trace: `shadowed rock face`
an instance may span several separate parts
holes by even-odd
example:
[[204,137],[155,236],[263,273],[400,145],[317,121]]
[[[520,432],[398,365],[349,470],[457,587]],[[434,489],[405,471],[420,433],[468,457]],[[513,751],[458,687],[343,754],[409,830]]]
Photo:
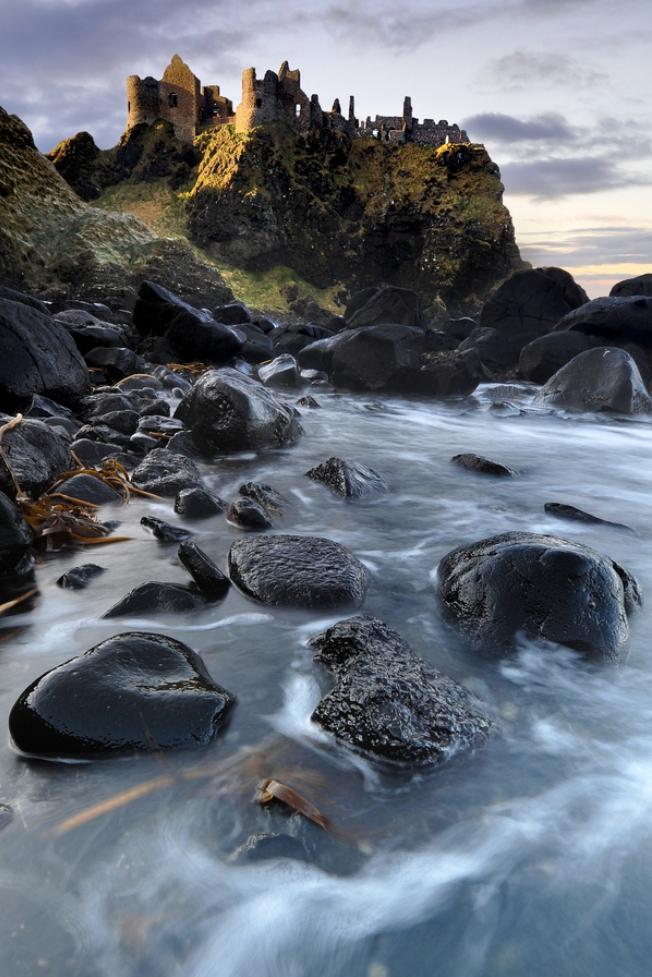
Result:
[[334,673],[338,685],[317,704],[312,719],[347,745],[378,760],[400,764],[423,765],[438,762],[485,741],[495,728],[482,702],[464,688],[415,654],[403,638],[375,617],[358,616],[338,623],[312,639],[310,645],[318,651],[315,658]]
[[635,360],[625,351],[615,347],[598,347],[580,353],[553,375],[540,390],[533,402],[534,407],[551,407],[572,411],[590,412],[609,411],[627,414],[652,414],[652,399],[648,393]]
[[357,498],[388,490],[388,485],[382,476],[374,470],[352,461],[331,457],[327,461],[316,466],[305,473],[306,477],[324,484],[339,496],[350,498]]
[[77,403],[89,389],[88,369],[73,340],[64,327],[48,315],[21,302],[0,298],[0,331],[1,343],[0,370],[0,397],[4,407],[22,409],[27,405],[34,394],[43,394],[64,404]]
[[163,749],[189,748],[208,744],[235,702],[235,697],[212,680],[199,656],[186,645],[165,636],[132,631],[114,636],[41,676],[24,691],[12,708],[9,719],[10,734],[16,747],[27,754],[48,757],[75,757],[151,749],[154,744]]
[[204,374],[178,405],[175,416],[191,428],[193,435],[210,448],[219,451],[239,451],[267,446],[282,446],[292,442],[302,433],[294,409],[283,403],[257,381],[229,367]]
[[583,652],[589,657],[607,662],[620,662],[626,659],[629,639],[628,614],[640,607],[642,600],[637,580],[608,557],[586,546],[552,536],[513,532],[492,537],[451,551],[443,559],[438,568],[439,592],[445,605],[474,649],[489,654],[504,655],[512,651],[518,634],[555,642]]
[[325,538],[277,535],[252,537],[236,541],[231,547],[229,554],[229,572],[232,580],[246,595],[264,603],[309,608],[362,605],[369,583],[369,573],[365,566],[344,546]]

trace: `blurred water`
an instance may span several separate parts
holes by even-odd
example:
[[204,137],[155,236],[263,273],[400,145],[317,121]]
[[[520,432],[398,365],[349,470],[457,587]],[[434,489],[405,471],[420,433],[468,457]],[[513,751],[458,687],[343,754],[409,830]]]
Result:
[[[138,523],[146,512],[177,522],[169,504],[137,500],[102,514],[120,520],[131,541],[96,550],[45,556],[37,572],[41,597],[35,611],[12,619],[26,627],[1,644],[0,720],[5,725],[14,698],[37,676],[115,633],[137,627],[172,634],[201,653],[212,676],[239,697],[230,725],[205,752],[77,764],[37,763],[17,756],[7,741],[0,752],[0,801],[12,806],[15,818],[0,833],[0,974],[96,977],[238,977],[251,974],[273,977],[540,977],[648,977],[651,955],[652,713],[651,620],[647,607],[633,620],[630,661],[618,670],[591,667],[567,649],[522,644],[514,658],[500,664],[472,655],[441,615],[433,587],[438,560],[454,546],[511,529],[545,532],[587,543],[625,565],[650,594],[652,573],[651,427],[649,423],[596,417],[571,418],[493,406],[491,387],[454,405],[319,393],[322,410],[304,411],[305,437],[292,448],[219,459],[204,474],[217,494],[230,499],[244,480],[268,481],[291,501],[277,525],[278,531],[327,536],[346,545],[370,567],[373,577],[365,608],[399,631],[417,652],[485,698],[502,723],[502,734],[475,754],[418,777],[381,772],[339,748],[311,725],[308,717],[330,680],[313,661],[308,638],[345,615],[260,607],[232,589],[224,601],[194,615],[138,621],[100,621],[101,613],[143,579],[186,581],[174,548],[158,544]],[[376,468],[390,484],[390,493],[356,501],[341,500],[303,474],[333,454]],[[262,776],[289,782],[325,811],[339,830],[334,838],[278,804],[264,809],[250,800]],[[195,540],[225,569],[229,545],[240,533],[221,518],[194,524]],[[492,479],[460,470],[449,459],[459,452],[477,452],[519,470],[514,479]],[[542,511],[548,501],[568,503],[636,530],[638,535],[603,526],[558,521]],[[280,834],[293,843],[285,856],[247,862],[237,851],[256,833]],[[66,832],[56,833],[67,818],[132,787],[142,796]],[[70,566],[93,561],[108,568],[85,592],[62,591],[54,582]]]

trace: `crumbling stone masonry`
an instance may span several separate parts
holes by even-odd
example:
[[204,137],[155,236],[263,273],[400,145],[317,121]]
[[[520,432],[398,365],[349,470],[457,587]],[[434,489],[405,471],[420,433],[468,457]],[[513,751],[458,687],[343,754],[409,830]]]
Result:
[[354,98],[350,97],[347,117],[342,114],[337,98],[330,112],[322,110],[317,95],[307,96],[300,87],[300,70],[290,70],[287,61],[282,64],[278,74],[268,70],[262,79],[258,79],[254,67],[244,70],[242,80],[242,99],[235,112],[231,101],[221,96],[218,85],[201,86],[200,82],[179,56],[175,53],[160,82],[149,76],[142,80],[134,74],[127,79],[128,113],[127,127],[163,119],[172,123],[179,139],[189,143],[203,129],[227,123],[235,124],[236,131],[245,131],[265,123],[282,122],[304,137],[312,129],[332,129],[345,132],[352,137],[371,137],[394,144],[412,142],[436,147],[448,142],[469,142],[467,134],[456,125],[443,120],[424,119],[421,123],[413,117],[411,99],[405,97],[402,116],[376,116],[373,121],[369,116],[363,126],[356,120]]

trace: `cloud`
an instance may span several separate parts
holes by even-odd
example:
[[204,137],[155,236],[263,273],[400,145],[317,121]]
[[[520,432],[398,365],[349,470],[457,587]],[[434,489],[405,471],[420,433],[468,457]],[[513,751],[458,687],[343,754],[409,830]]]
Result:
[[552,53],[517,50],[498,58],[490,59],[482,73],[482,82],[491,84],[499,90],[510,91],[515,89],[530,90],[539,85],[543,85],[547,88],[558,86],[566,89],[570,86],[588,89],[608,82],[608,75],[601,71],[594,70],[578,59],[559,50]]
[[574,143],[578,137],[576,132],[559,112],[547,112],[525,120],[510,115],[499,113],[484,113],[472,116],[464,121],[464,128],[471,133],[474,139],[485,139],[503,143],[531,142],[535,141]]
[[577,156],[569,158],[548,158],[510,162],[501,167],[502,179],[510,194],[526,196],[536,200],[558,200],[574,194],[588,194],[621,189],[628,186],[652,186],[652,176],[626,170],[613,156]]

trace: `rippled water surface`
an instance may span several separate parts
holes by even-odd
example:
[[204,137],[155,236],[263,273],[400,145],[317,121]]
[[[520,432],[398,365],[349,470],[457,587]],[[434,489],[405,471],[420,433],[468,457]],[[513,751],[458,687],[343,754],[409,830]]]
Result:
[[[203,468],[208,485],[228,500],[245,480],[267,481],[291,500],[276,530],[329,537],[348,546],[373,572],[364,611],[378,615],[407,639],[415,651],[483,697],[501,722],[501,734],[479,751],[419,777],[380,772],[335,745],[309,723],[309,715],[331,681],[312,659],[308,638],[348,613],[322,614],[257,605],[235,591],[200,613],[144,620],[100,621],[100,615],[130,588],[147,579],[187,582],[174,548],[159,544],[138,523],[146,513],[177,522],[169,504],[141,500],[103,511],[103,518],[119,518],[131,541],[98,550],[46,555],[38,568],[40,599],[34,612],[11,619],[26,626],[2,642],[1,724],[21,691],[40,674],[121,630],[142,629],[170,634],[199,651],[213,677],[239,697],[230,724],[204,752],[71,764],[37,762],[17,756],[6,739],[0,753],[0,801],[11,806],[14,819],[0,831],[0,974],[63,977],[391,977],[585,977],[649,977],[652,954],[652,627],[649,606],[633,619],[630,660],[618,670],[591,667],[570,650],[522,643],[517,655],[501,663],[471,654],[442,615],[435,592],[435,571],[442,556],[457,545],[513,529],[549,533],[586,543],[622,562],[652,594],[652,428],[648,422],[589,417],[572,418],[492,408],[489,387],[472,399],[452,405],[318,393],[323,409],[304,412],[305,437],[291,448],[223,459]],[[389,493],[357,501],[341,500],[303,474],[334,454],[379,470],[390,485]],[[331,836],[278,804],[265,809],[251,801],[256,784],[266,776],[291,784],[326,812],[337,830]],[[221,518],[189,524],[199,545],[225,570],[228,547],[241,534]],[[514,479],[494,479],[463,471],[449,460],[460,451],[482,454],[518,470]],[[565,502],[637,531],[556,520],[543,512],[545,502]],[[62,591],[54,582],[67,568],[90,560],[108,567],[84,592]],[[255,834],[275,835],[262,859],[246,858],[241,850]],[[112,798],[92,817],[69,820]]]

